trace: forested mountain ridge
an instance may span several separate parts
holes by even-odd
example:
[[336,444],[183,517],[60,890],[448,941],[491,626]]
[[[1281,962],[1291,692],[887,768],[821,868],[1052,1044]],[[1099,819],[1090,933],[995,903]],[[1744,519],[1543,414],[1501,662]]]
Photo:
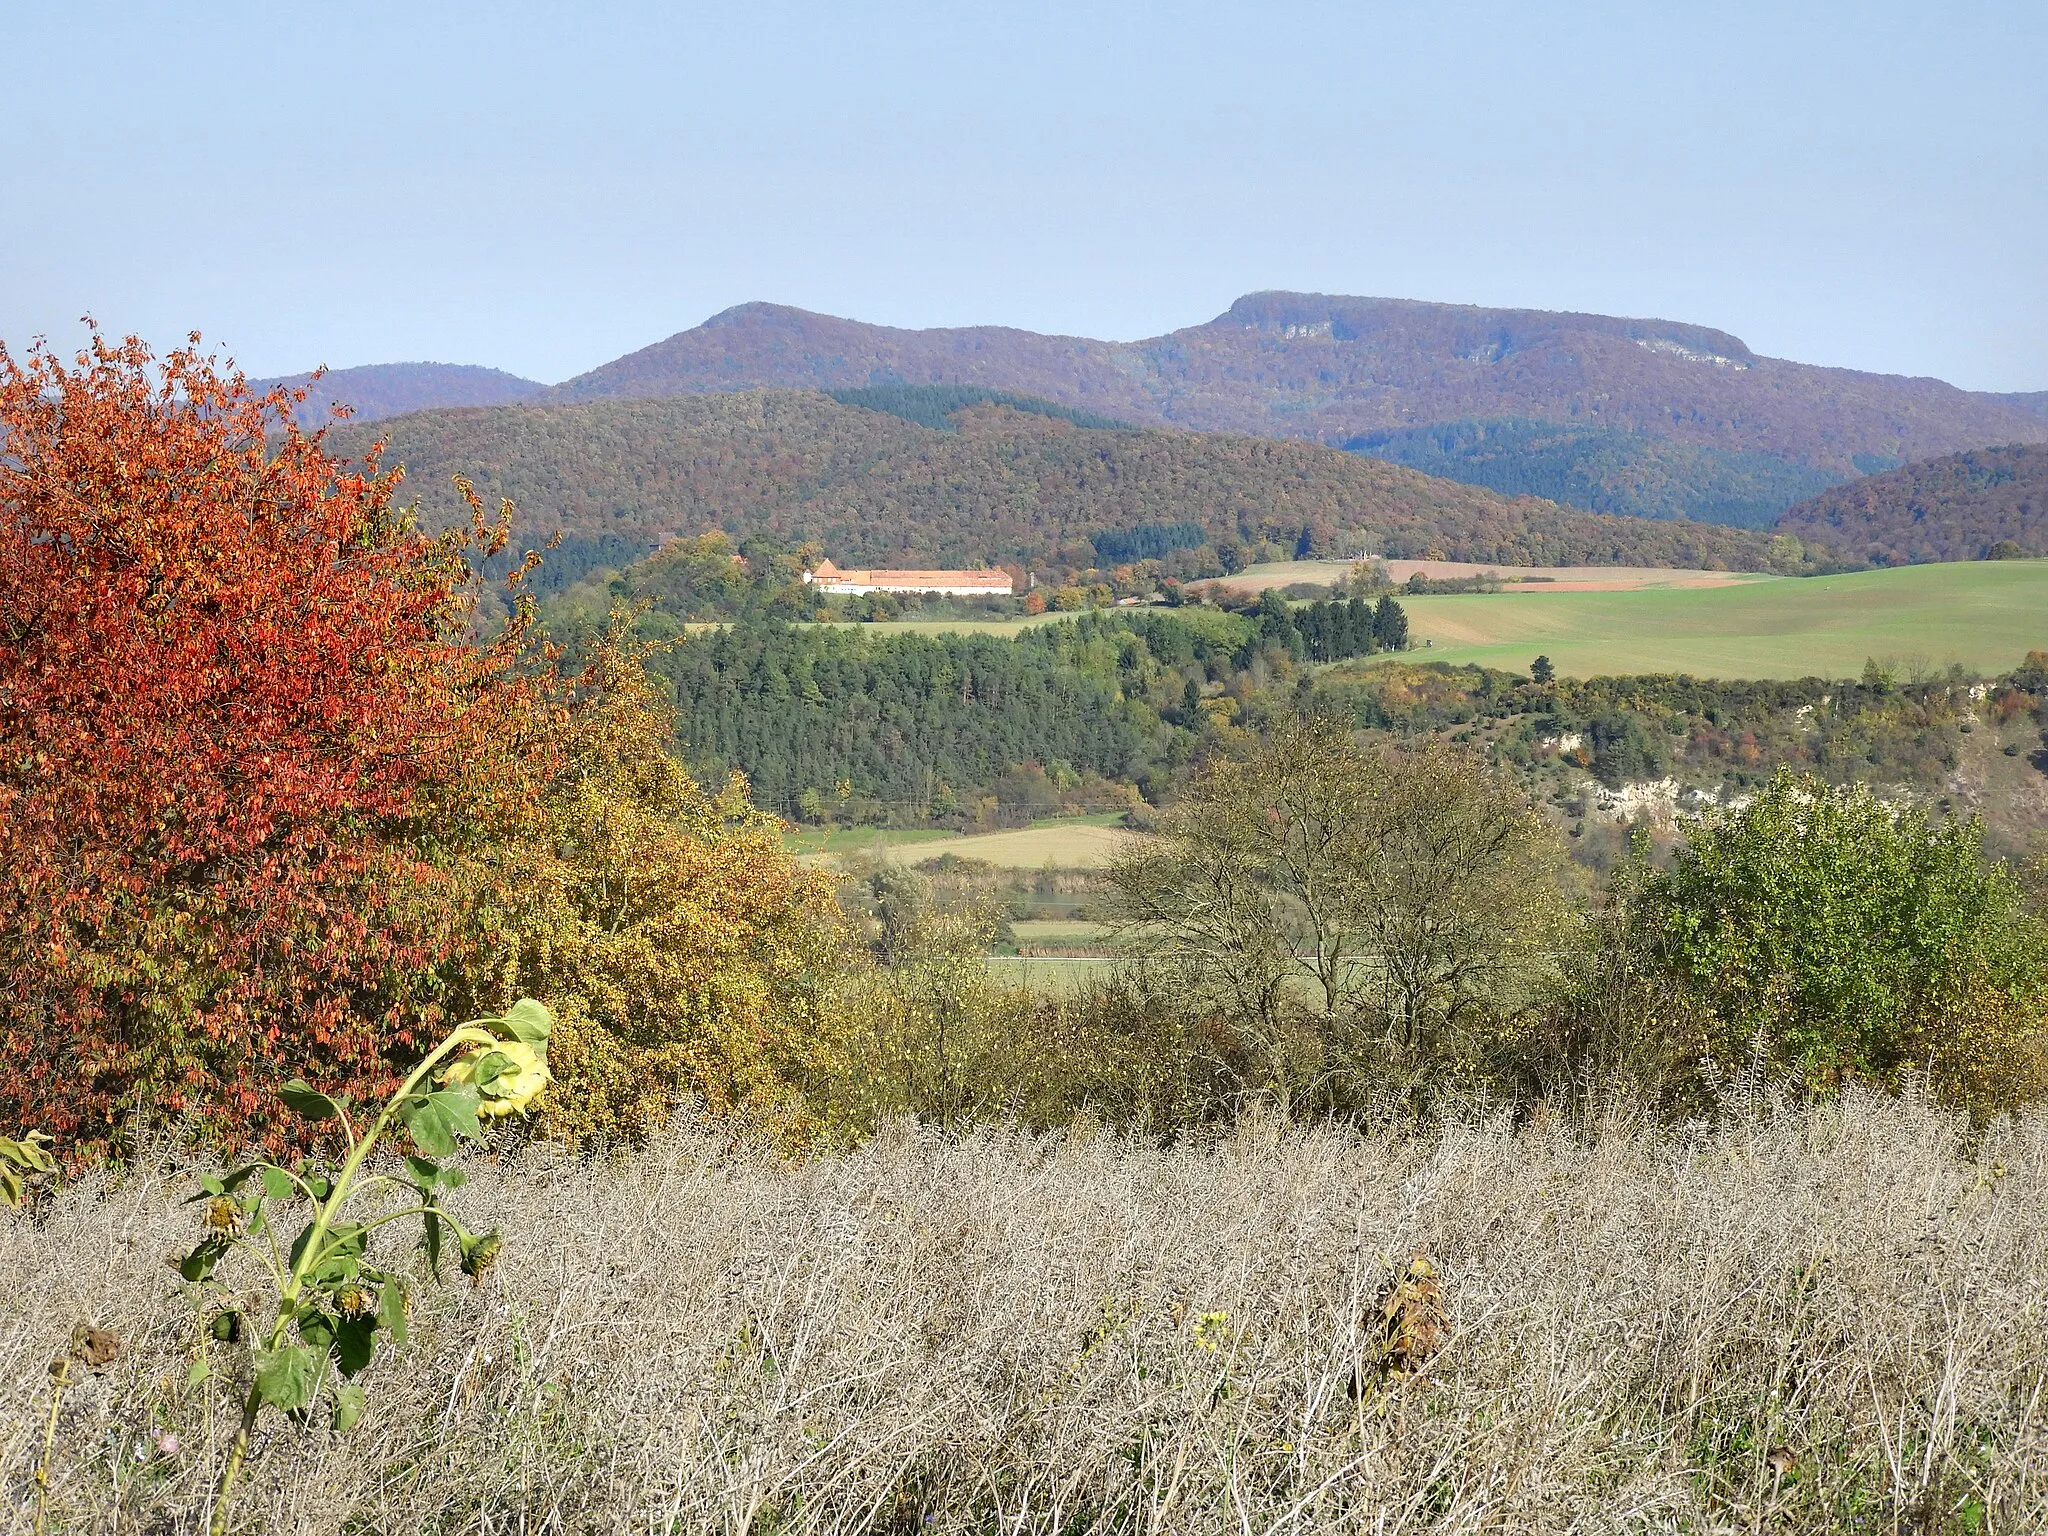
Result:
[[1343,444],[1348,449],[1508,494],[1534,495],[1597,512],[1664,518],[1685,517],[1746,527],[1769,527],[1791,505],[1838,482],[1836,475],[1768,455],[1677,442],[1634,431],[1544,421],[1505,419],[1455,422],[1362,435]]
[[1994,395],[1989,398],[2006,403],[2015,409],[2048,421],[2048,390]]
[[1321,445],[1234,434],[1090,428],[993,404],[959,410],[943,431],[807,391],[746,392],[424,413],[336,429],[331,445],[353,455],[383,437],[430,520],[444,525],[462,515],[450,479],[464,473],[486,498],[509,497],[521,507],[523,540],[562,531],[579,539],[611,538],[649,548],[666,537],[717,528],[735,536],[818,541],[841,563],[952,566],[991,561],[1077,570],[1096,565],[1095,535],[1155,524],[1196,523],[1219,549],[1277,545],[1286,553],[1448,558],[1505,564],[1639,564],[1770,569],[1774,548],[1768,536],[1714,525],[1649,521],[1576,512],[1536,498],[1511,498]]
[[1883,565],[2048,554],[2048,445],[2017,444],[1974,450],[1909,465],[1833,488],[1789,510],[1778,522],[1782,532],[1824,543],[1841,558]]
[[1841,478],[1991,442],[2048,440],[2048,417],[2034,396],[1971,393],[1934,379],[1881,375],[1762,357],[1728,333],[1682,322],[1270,291],[1246,296],[1212,321],[1148,340],[1123,344],[997,327],[910,330],[871,325],[772,304],[748,303],[556,387],[557,400],[660,396],[769,387],[837,389],[878,384],[964,384],[1020,392],[1132,422],[1340,443],[1364,435],[1438,423],[1534,420],[1577,424],[1780,460]]
[[352,407],[352,421],[365,422],[425,409],[501,405],[534,398],[546,392],[547,386],[494,368],[436,363],[394,363],[330,370],[316,382],[307,373],[250,381],[260,391],[274,387],[305,388],[309,391],[298,412],[302,424],[310,428],[326,424],[331,418],[330,406],[337,401]]

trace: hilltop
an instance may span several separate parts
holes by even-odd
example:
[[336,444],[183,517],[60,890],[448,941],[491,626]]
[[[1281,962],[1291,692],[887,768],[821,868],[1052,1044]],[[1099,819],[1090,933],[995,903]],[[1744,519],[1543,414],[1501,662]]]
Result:
[[539,401],[562,404],[769,389],[816,389],[869,404],[933,424],[966,393],[1027,410],[1067,414],[1084,426],[1126,424],[1313,440],[1511,495],[1534,495],[1583,510],[1764,528],[1791,506],[1845,480],[1985,444],[2048,441],[2048,393],[1971,393],[1939,381],[1822,367],[1763,356],[1729,332],[1679,321],[1286,292],[1248,294],[1211,321],[1142,341],[1113,342],[994,326],[901,330],[758,301],[729,308],[698,325],[550,388],[497,370],[434,364],[389,364],[329,373],[317,394],[347,400],[365,422],[415,410]]
[[[1760,524],[1828,483],[1987,443],[2048,440],[2044,396],[1970,393],[1937,380],[1873,374],[1764,357],[1727,332],[1685,322],[1270,291],[1244,297],[1210,322],[1127,344],[993,327],[905,330],[749,302],[556,387],[553,400],[644,398],[764,387],[842,389],[879,384],[961,384],[1023,393],[1134,423],[1309,440],[1354,447],[1498,489],[1535,490],[1589,509]],[[1431,450],[1399,436],[1425,427],[1455,427],[1451,444]],[[1532,423],[1567,429],[1566,440],[1517,441]]]
[[946,431],[808,391],[779,390],[422,413],[336,429],[333,447],[354,454],[384,436],[432,521],[458,517],[450,476],[467,473],[485,497],[509,496],[521,507],[523,538],[556,533],[644,549],[669,536],[716,527],[735,535],[818,540],[842,563],[952,566],[991,561],[1076,569],[1094,565],[1097,533],[1191,523],[1228,559],[1271,558],[1271,551],[1341,555],[1366,547],[1390,556],[1463,559],[1504,564],[1627,564],[1769,568],[1773,549],[1767,536],[1708,524],[1657,522],[1576,512],[1533,497],[1512,498],[1316,444],[1234,434],[1091,427],[987,402],[952,411]]
[[300,412],[304,424],[317,427],[331,419],[328,407],[337,402],[352,406],[354,422],[366,422],[424,409],[502,405],[540,396],[548,386],[489,367],[435,363],[394,363],[330,370],[315,384],[310,372],[251,381],[257,389],[306,387],[311,391]]
[[1789,510],[1779,522],[1781,531],[1823,543],[1842,558],[1888,564],[1980,559],[1991,556],[2048,555],[2048,445],[2016,444],[1970,451],[1913,464],[1833,488]]

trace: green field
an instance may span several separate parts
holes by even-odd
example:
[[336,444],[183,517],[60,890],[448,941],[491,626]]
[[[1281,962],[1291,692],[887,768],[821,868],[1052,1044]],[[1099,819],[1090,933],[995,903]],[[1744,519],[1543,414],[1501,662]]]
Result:
[[1471,663],[1523,672],[1538,653],[1548,655],[1560,673],[1576,676],[1679,672],[1708,677],[1750,678],[1855,675],[1868,657],[1906,667],[1943,668],[1954,662],[1987,675],[2011,669],[2032,649],[2048,648],[2048,560],[1936,564],[1817,578],[1784,578],[1720,588],[1599,592],[1515,593],[1403,597],[1417,649],[1403,659]]
[[783,839],[784,845],[791,853],[801,856],[830,855],[853,855],[880,851],[925,842],[956,840],[955,835],[943,829],[888,829],[864,827],[820,829],[804,827],[786,832]]
[[1098,947],[1108,941],[1111,931],[1105,924],[1079,919],[1021,919],[1011,922],[1011,932],[1018,946]]

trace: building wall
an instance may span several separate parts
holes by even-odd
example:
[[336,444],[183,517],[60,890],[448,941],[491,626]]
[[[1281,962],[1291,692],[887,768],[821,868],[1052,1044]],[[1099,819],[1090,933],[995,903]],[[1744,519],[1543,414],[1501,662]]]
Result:
[[874,592],[913,592],[940,595],[975,596],[1012,596],[1014,591],[1010,584],[909,584],[840,582],[828,580],[817,584],[822,592],[835,595],[857,595]]

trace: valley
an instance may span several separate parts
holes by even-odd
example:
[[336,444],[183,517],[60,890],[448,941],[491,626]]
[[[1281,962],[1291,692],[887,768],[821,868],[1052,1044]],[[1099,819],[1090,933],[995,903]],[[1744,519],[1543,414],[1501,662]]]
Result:
[[0,1534],[78,1536],[2007,1536],[2048,1530],[2048,1029],[2048,7],[867,5],[174,7],[119,1],[8,14],[11,143],[0,280]]

